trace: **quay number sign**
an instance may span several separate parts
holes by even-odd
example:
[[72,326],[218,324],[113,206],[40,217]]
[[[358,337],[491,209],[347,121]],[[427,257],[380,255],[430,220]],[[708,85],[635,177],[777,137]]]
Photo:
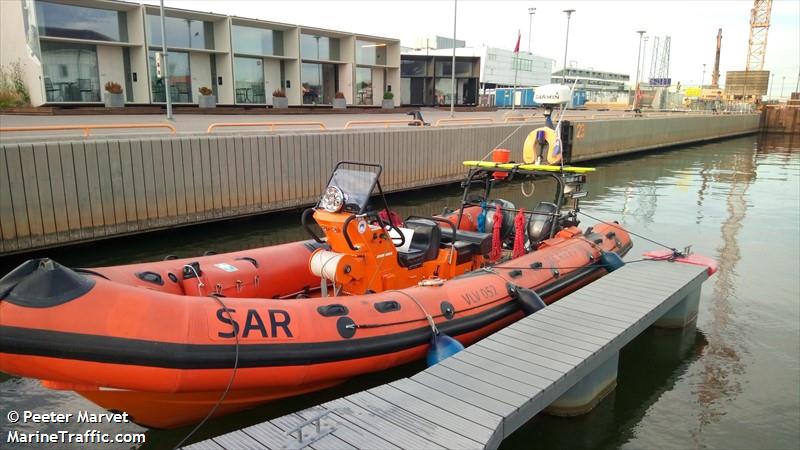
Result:
[[576,140],[584,139],[585,135],[585,124],[583,123],[577,123],[575,127],[575,136]]

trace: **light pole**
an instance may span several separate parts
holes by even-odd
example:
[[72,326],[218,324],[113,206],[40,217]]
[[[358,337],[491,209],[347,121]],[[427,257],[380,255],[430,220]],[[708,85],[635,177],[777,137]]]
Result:
[[768,91],[768,96],[771,100],[771,90],[774,83],[774,78],[775,74],[773,72],[770,76],[771,78]]
[[700,86],[701,90],[703,87],[705,71],[706,71],[706,65],[704,62],[703,67],[703,71],[701,77],[701,81]]
[[796,84],[795,92],[800,92],[800,70],[798,73],[798,76]]
[[453,48],[451,70],[451,92],[452,90],[451,100],[450,117],[453,118],[454,116],[454,109],[456,92],[455,77],[456,53],[456,28],[457,6],[457,0],[454,0],[454,21],[453,44]]
[[563,11],[567,14],[567,24],[565,40],[565,53],[564,57],[563,74],[562,81],[565,85],[566,81],[567,56],[569,29],[571,14],[576,11],[573,9],[568,9]]
[[529,18],[529,24],[528,53],[532,54],[531,46],[532,36],[532,20],[534,13],[535,15],[536,8],[534,7],[530,7],[528,8]]
[[163,63],[162,72],[164,83],[166,102],[167,110],[167,114],[166,118],[169,120],[173,120],[171,98],[169,88],[169,76],[168,63],[167,48],[165,28],[164,1],[160,0],[160,17],[161,27],[162,49],[162,57]]
[[[649,40],[649,36],[645,36],[643,39],[642,57],[642,61],[641,65],[642,69],[641,71],[643,76],[644,74],[644,70],[646,63],[646,50],[647,44]],[[641,80],[637,80],[637,84],[639,81]]]
[[784,75],[782,78],[782,83],[780,93],[780,98],[783,98],[784,89],[785,81],[786,77]]
[[[638,92],[638,86],[640,75],[641,59],[641,55],[643,35],[647,32],[644,30],[640,30],[635,32],[639,34],[639,46],[637,54],[637,67],[636,78],[634,84],[634,90]],[[635,92],[634,96],[634,109],[636,108],[637,100]]]

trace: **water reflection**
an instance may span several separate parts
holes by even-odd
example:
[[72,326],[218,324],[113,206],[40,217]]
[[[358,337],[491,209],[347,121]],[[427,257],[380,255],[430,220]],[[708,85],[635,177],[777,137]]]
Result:
[[[748,351],[742,345],[746,324],[738,321],[733,306],[737,302],[736,268],[741,258],[738,236],[748,209],[747,191],[755,176],[755,145],[752,152],[740,154],[721,162],[715,182],[726,184],[729,188],[726,200],[728,216],[721,226],[720,233],[722,244],[717,253],[719,267],[709,308],[712,318],[708,332],[708,345],[702,359],[702,371],[700,382],[695,388],[699,407],[696,427],[691,433],[696,446],[702,445],[702,435],[705,428],[725,414],[724,401],[728,401],[743,391],[739,377],[747,369],[741,359],[741,353]],[[729,335],[733,332],[737,336],[733,338]]]
[[[692,325],[684,329],[672,330],[648,329],[621,351],[617,388],[604,399],[594,410],[583,416],[568,418],[540,414],[504,441],[500,449],[535,448],[562,448],[579,449],[616,448],[633,438],[636,426],[663,394],[670,391],[702,353],[706,343],[705,335]],[[578,436],[574,432],[576,427],[582,430]]]

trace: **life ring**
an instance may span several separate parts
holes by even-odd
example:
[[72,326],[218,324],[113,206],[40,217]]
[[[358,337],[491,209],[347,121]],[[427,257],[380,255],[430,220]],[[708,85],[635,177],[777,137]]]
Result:
[[532,131],[527,137],[523,146],[523,160],[529,164],[542,164],[546,161],[547,164],[560,164],[562,153],[555,131],[551,128],[547,127],[541,127]]

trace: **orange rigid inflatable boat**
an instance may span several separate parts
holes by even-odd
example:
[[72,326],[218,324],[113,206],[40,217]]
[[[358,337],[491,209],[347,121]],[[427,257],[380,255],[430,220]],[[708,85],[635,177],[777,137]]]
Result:
[[[47,259],[28,261],[0,280],[0,371],[38,379],[48,388],[72,390],[106,409],[127,412],[135,422],[153,428],[170,428],[200,421],[221,400],[215,415],[230,413],[273,400],[326,388],[358,375],[378,371],[424,358],[439,336],[451,336],[466,346],[614,270],[631,246],[629,235],[619,225],[602,223],[582,232],[576,217],[584,176],[565,169],[556,172],[536,166],[492,163],[471,165],[461,208],[440,216],[407,218],[402,224],[386,203],[379,182],[381,166],[343,161],[337,165],[318,204],[303,214],[303,224],[313,239],[225,254],[92,269],[69,269]],[[556,198],[525,211],[504,200],[489,200],[493,184],[522,178],[554,180],[556,185]],[[381,208],[372,208],[370,201],[384,201]],[[571,201],[573,209],[561,211]]]

